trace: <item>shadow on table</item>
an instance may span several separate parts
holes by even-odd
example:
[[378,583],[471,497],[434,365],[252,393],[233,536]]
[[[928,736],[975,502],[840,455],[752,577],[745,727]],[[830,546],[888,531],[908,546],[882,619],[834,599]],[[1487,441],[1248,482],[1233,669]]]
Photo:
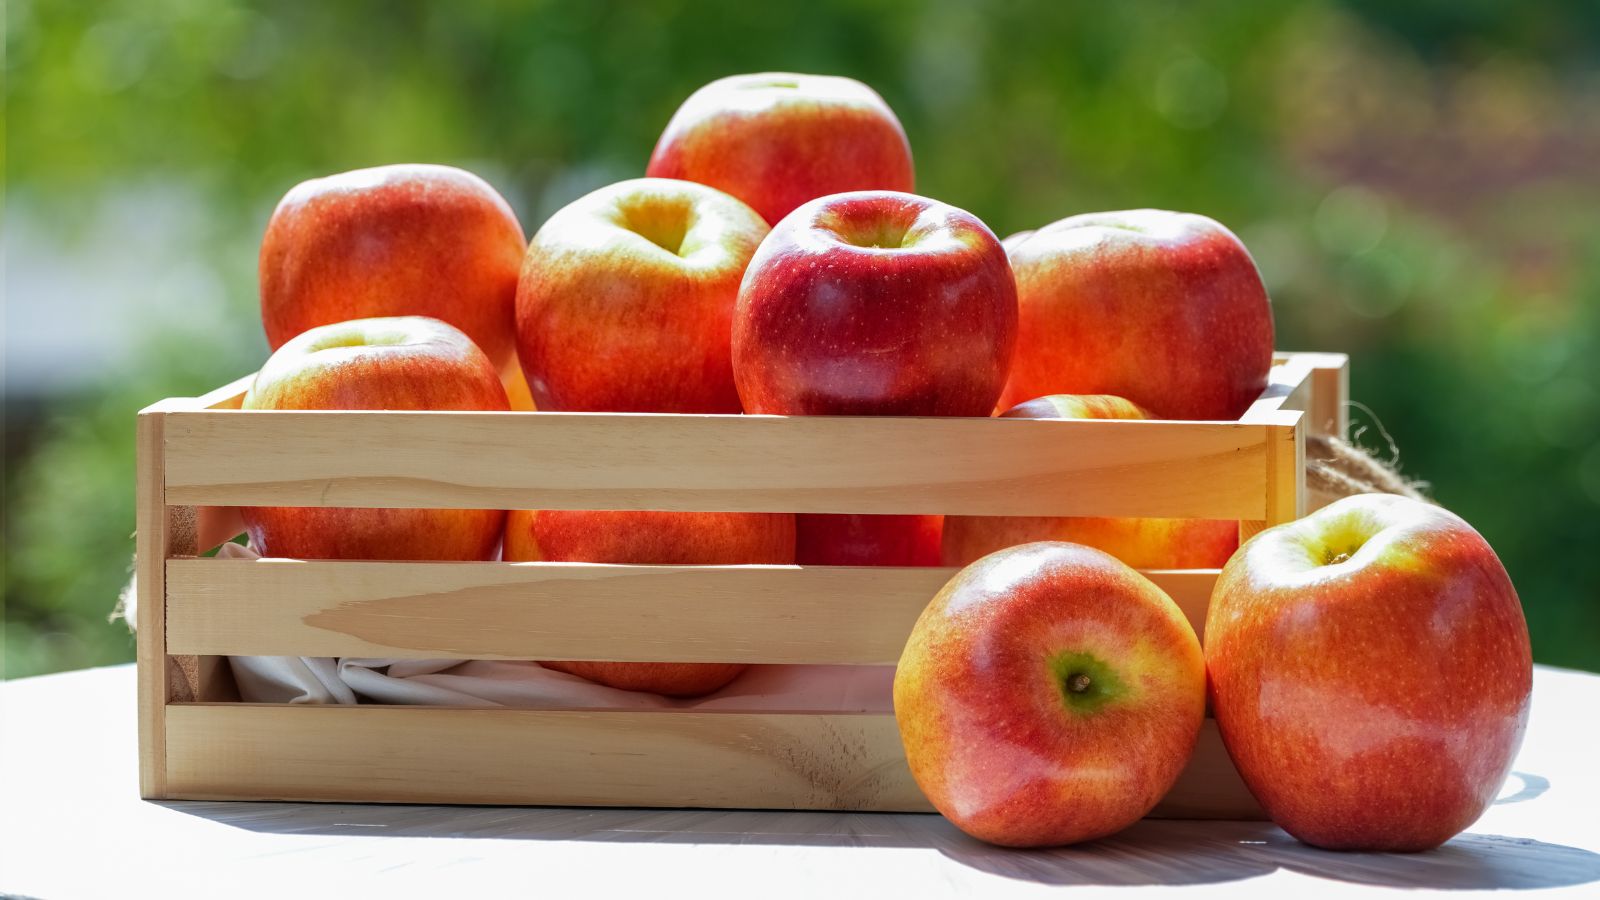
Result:
[[[1052,885],[1174,885],[1238,881],[1285,869],[1316,877],[1367,885],[1444,889],[1515,889],[1569,886],[1600,881],[1600,855],[1578,848],[1494,835],[1464,834],[1436,851],[1419,854],[1335,853],[1308,848],[1269,823],[1144,820],[1114,837],[1075,847],[1023,852],[993,847],[967,837],[935,815],[810,812],[777,814],[751,811],[425,806],[174,801],[161,804],[178,812],[261,833],[358,837],[463,838],[553,841],[593,841],[932,849],[959,863],[997,876]],[[1536,797],[1545,779],[1524,775],[1524,792]],[[1515,803],[1521,793],[1502,800]]]

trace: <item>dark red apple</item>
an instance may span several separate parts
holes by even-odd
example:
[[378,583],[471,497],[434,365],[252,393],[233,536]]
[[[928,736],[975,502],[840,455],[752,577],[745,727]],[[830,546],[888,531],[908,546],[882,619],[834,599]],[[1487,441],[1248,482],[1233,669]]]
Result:
[[732,345],[734,376],[745,412],[795,415],[988,416],[1005,383],[1015,342],[1017,309],[1015,285],[1002,247],[989,229],[972,214],[927,198],[895,192],[857,192],[824,197],[801,206],[779,223],[760,245],[745,274],[735,314]]
[[942,527],[946,517],[935,515],[800,514],[796,518],[796,562],[801,565],[926,567],[939,565]]

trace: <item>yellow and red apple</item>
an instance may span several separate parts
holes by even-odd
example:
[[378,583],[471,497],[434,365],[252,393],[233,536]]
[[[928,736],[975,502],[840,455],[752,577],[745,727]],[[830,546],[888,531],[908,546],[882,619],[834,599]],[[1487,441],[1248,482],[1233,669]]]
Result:
[[1246,247],[1221,224],[1202,216],[1157,210],[1081,214],[1053,223],[1014,243],[1009,252],[1018,290],[1019,322],[1017,350],[999,409],[1049,394],[1109,394],[1126,398],[1162,419],[1237,419],[1266,387],[1273,351],[1273,320],[1267,294]]
[[310,328],[353,319],[416,315],[438,318],[465,332],[492,360],[518,408],[528,408],[513,345],[513,303],[525,244],[523,231],[508,203],[484,179],[460,169],[438,165],[406,164],[356,170],[303,182],[289,191],[276,207],[263,237],[259,260],[260,305],[269,347],[275,350]]
[[[311,328],[286,342],[263,364],[241,406],[249,410],[508,410],[507,395],[490,360],[463,332],[437,319],[422,317],[366,318]],[[252,544],[263,556],[387,560],[492,560],[505,520],[504,510],[386,509],[323,507],[245,507],[241,511]]]
[[674,114],[658,141],[647,167],[647,176],[688,180],[716,188],[739,198],[774,225],[802,204],[824,195],[861,190],[914,190],[913,166],[909,144],[897,118],[876,91],[850,78],[784,73],[759,73],[722,78],[695,91]]
[[1275,822],[1303,842],[1331,849],[1414,851],[1440,846],[1485,812],[1510,770],[1527,722],[1532,680],[1529,638],[1521,606],[1507,573],[1486,541],[1467,522],[1440,508],[1404,497],[1370,494],[1344,498],[1300,520],[1265,530],[1245,544],[1224,570],[1211,598],[1205,630],[1213,709],[1226,747],[1247,786]]
[[[793,564],[796,531],[792,514],[642,511],[519,511],[511,511],[506,523],[504,558],[508,561],[539,561],[663,565]],[[616,688],[687,697],[709,693],[728,683],[746,668],[744,664],[665,662],[547,661],[541,665]]]
[[[1221,568],[1238,547],[1238,523],[1233,521],[1192,519],[1109,517],[990,516],[947,516],[944,523],[941,559],[945,566],[962,566],[1004,547],[1035,541],[1050,540],[1080,543],[1109,553],[1130,566],[1141,569]],[[1124,398],[1107,395],[1051,395],[1024,402],[1003,413],[1002,417],[1048,419],[1147,419],[1148,412]]]
[[713,188],[682,181],[647,178],[621,182],[593,192],[561,209],[542,226],[529,245],[516,295],[517,348],[528,384],[539,409],[562,411],[623,411],[697,413],[738,413],[740,406],[731,368],[730,329],[739,286],[746,267],[769,228],[747,205]]
[[1018,847],[1062,845],[1109,835],[1137,821],[1167,793],[1190,758],[1205,714],[1205,670],[1199,641],[1178,606],[1149,580],[1104,552],[1068,543],[1042,542],[1012,547],[984,557],[961,571],[941,590],[917,620],[893,680],[894,709],[912,775],[933,806],[969,835],[992,843]]

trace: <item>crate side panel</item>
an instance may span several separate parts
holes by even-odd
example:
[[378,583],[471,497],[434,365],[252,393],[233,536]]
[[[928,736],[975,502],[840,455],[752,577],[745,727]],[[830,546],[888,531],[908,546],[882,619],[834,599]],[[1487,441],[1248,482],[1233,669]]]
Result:
[[173,794],[191,798],[269,799],[392,802],[922,811],[928,808],[905,765],[893,716],[868,714],[697,713],[669,711],[563,711],[242,705],[176,705],[170,708],[169,781]]
[[[327,707],[181,703],[171,707],[170,794],[183,799],[840,810],[890,812],[931,812],[906,765],[892,715],[739,712],[478,710],[394,707]],[[1232,767],[1213,722],[1207,720],[1189,765],[1150,816],[1164,818],[1257,819],[1262,812]]]
[[[516,659],[853,664],[895,664],[920,612],[956,569],[761,566],[691,567],[532,563],[467,563],[190,559],[168,563],[168,640],[173,652],[205,655]],[[1216,575],[1214,569],[1146,573],[1175,599],[1199,631]]]
[[432,412],[248,412],[217,410],[173,412],[165,429],[169,501],[203,505],[608,509],[1003,515],[1110,515],[1253,519],[1265,516],[1265,475],[1261,462],[1270,428],[1251,423],[988,419],[725,416],[622,414]]

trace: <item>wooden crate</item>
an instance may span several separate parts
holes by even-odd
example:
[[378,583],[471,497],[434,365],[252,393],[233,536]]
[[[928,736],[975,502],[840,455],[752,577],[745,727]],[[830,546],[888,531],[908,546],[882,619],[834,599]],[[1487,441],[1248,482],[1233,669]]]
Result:
[[[239,703],[223,659],[230,655],[894,664],[917,615],[953,570],[776,566],[682,567],[480,562],[390,562],[196,559],[195,551],[226,537],[230,508],[250,505],[1160,516],[1239,519],[1244,534],[1303,514],[1305,431],[1343,434],[1347,359],[1332,354],[1282,354],[1264,394],[1238,422],[801,417],[361,411],[241,412],[247,378],[200,398],[166,400],[141,412],[138,423],[138,657],[142,794],[149,798],[228,799],[928,811],[908,772],[892,714],[831,711],[536,710]],[[1208,720],[1193,762],[1155,814],[1178,817],[1259,816]],[[1149,571],[1200,630],[1216,570]]]

